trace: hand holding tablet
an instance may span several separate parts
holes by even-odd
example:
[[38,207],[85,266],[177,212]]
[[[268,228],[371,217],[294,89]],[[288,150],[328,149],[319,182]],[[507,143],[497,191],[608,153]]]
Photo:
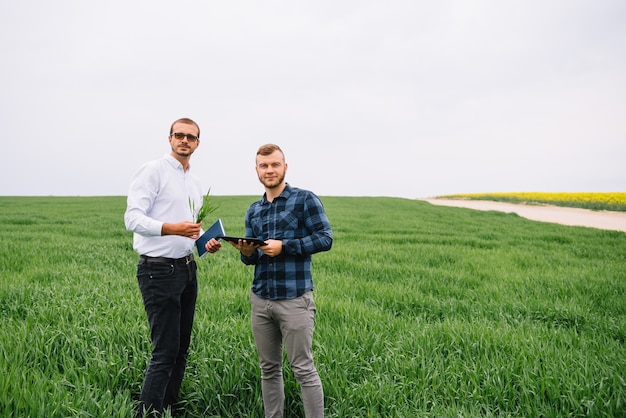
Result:
[[248,237],[242,237],[222,236],[218,236],[217,239],[221,239],[230,242],[237,244],[240,240],[244,240],[248,243],[251,243],[256,245],[263,246],[267,245],[267,243],[261,239]]

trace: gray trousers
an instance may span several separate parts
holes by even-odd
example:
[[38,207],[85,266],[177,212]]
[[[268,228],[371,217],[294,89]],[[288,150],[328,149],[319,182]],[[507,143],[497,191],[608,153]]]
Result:
[[260,298],[251,292],[250,297],[252,308],[252,328],[261,367],[262,389],[265,417],[283,417],[285,396],[282,370],[283,360],[283,340],[289,364],[300,387],[306,418],[324,417],[324,395],[321,381],[313,361],[312,348],[315,308],[312,292],[308,292],[298,298],[283,300],[268,300]]

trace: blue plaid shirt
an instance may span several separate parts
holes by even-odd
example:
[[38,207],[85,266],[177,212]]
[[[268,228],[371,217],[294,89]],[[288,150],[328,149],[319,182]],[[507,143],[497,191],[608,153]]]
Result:
[[263,254],[259,248],[249,257],[241,255],[242,261],[248,265],[255,265],[254,279],[251,291],[261,298],[274,300],[295,298],[314,288],[311,271],[311,254],[331,249],[333,239],[330,225],[321,202],[313,192],[292,187],[288,183],[282,193],[271,202],[267,200],[265,195],[248,208],[245,219],[246,236],[268,239],[282,240],[282,253],[274,258]]

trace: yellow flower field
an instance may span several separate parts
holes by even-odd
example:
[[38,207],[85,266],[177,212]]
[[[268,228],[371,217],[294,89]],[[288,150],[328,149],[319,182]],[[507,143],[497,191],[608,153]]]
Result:
[[439,196],[436,198],[445,199],[456,199],[483,200],[540,205],[543,204],[568,207],[584,208],[594,210],[626,211],[626,192],[588,192],[568,193],[562,192],[554,193],[532,192],[500,192],[496,193],[486,193],[458,194]]

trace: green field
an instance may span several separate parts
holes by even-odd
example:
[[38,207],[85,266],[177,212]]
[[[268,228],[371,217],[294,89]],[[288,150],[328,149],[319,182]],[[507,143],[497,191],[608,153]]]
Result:
[[[315,297],[318,310],[313,354],[324,384],[328,417],[607,417],[626,416],[626,233],[534,222],[512,214],[436,206],[420,201],[392,198],[322,197],[336,237],[332,251],[314,256]],[[147,323],[135,277],[137,258],[123,224],[125,197],[0,197],[0,417],[129,417],[141,385],[150,350]],[[253,270],[243,265],[233,247],[226,246],[218,253],[199,260],[200,294],[188,370],[181,393],[189,417],[262,417],[262,405],[257,357],[249,324],[249,290]],[[256,197],[217,197],[214,201],[222,206],[211,217],[221,217],[229,234],[242,234],[245,209]],[[294,377],[286,371],[287,417],[301,417],[301,404]]]

